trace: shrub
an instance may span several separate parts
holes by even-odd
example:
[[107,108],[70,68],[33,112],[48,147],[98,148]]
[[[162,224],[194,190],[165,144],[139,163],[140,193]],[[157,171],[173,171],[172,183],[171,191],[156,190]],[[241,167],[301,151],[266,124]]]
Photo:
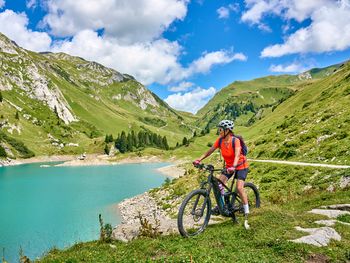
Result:
[[304,104],[302,107],[302,109],[306,108],[310,105],[311,105],[312,102],[309,101],[305,103]]
[[112,229],[113,231],[111,224],[104,224],[103,221],[101,214],[99,214],[100,232],[100,241],[108,243],[112,241]]
[[0,139],[2,139],[6,141],[21,154],[21,157],[25,158],[29,158],[34,156],[34,153],[25,146],[23,142],[20,141],[8,136],[4,133],[0,131]]
[[171,183],[171,179],[168,177],[166,177],[165,182],[164,180],[163,186],[169,186]]
[[156,238],[157,237],[161,234],[159,230],[160,226],[160,221],[158,218],[157,219],[154,211],[153,216],[155,223],[154,227],[145,216],[144,218],[141,214],[141,212],[138,212],[138,217],[140,221],[139,236],[144,237]]
[[4,148],[0,145],[0,157],[7,157],[7,154]]

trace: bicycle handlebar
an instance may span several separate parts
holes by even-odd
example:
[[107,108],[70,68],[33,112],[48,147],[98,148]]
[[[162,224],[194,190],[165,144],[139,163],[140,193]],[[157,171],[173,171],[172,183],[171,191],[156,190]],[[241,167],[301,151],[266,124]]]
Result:
[[213,165],[209,164],[208,165],[202,164],[193,164],[194,166],[195,167],[199,169],[202,169],[206,170],[210,172],[217,171],[222,171],[222,169],[215,169]]

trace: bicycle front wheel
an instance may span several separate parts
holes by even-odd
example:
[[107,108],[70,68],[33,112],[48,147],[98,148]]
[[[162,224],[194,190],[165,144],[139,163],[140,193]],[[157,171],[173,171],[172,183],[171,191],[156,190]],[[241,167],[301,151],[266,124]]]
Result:
[[211,213],[211,201],[206,191],[207,190],[199,189],[191,192],[184,200],[181,205],[179,210],[177,223],[180,234],[185,237],[188,237],[197,235],[204,231],[209,221]]

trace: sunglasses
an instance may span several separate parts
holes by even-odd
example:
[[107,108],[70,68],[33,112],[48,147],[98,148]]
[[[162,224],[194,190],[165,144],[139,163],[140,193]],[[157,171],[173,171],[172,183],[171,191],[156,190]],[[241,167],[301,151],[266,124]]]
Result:
[[223,132],[225,130],[223,128],[219,127],[218,130],[219,132]]

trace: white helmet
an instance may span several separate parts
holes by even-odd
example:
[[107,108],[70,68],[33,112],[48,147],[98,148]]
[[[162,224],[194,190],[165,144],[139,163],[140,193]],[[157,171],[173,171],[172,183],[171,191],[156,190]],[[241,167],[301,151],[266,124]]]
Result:
[[218,127],[220,127],[224,129],[230,129],[228,130],[233,131],[234,125],[233,121],[229,120],[222,120],[222,122],[221,120],[217,126]]

